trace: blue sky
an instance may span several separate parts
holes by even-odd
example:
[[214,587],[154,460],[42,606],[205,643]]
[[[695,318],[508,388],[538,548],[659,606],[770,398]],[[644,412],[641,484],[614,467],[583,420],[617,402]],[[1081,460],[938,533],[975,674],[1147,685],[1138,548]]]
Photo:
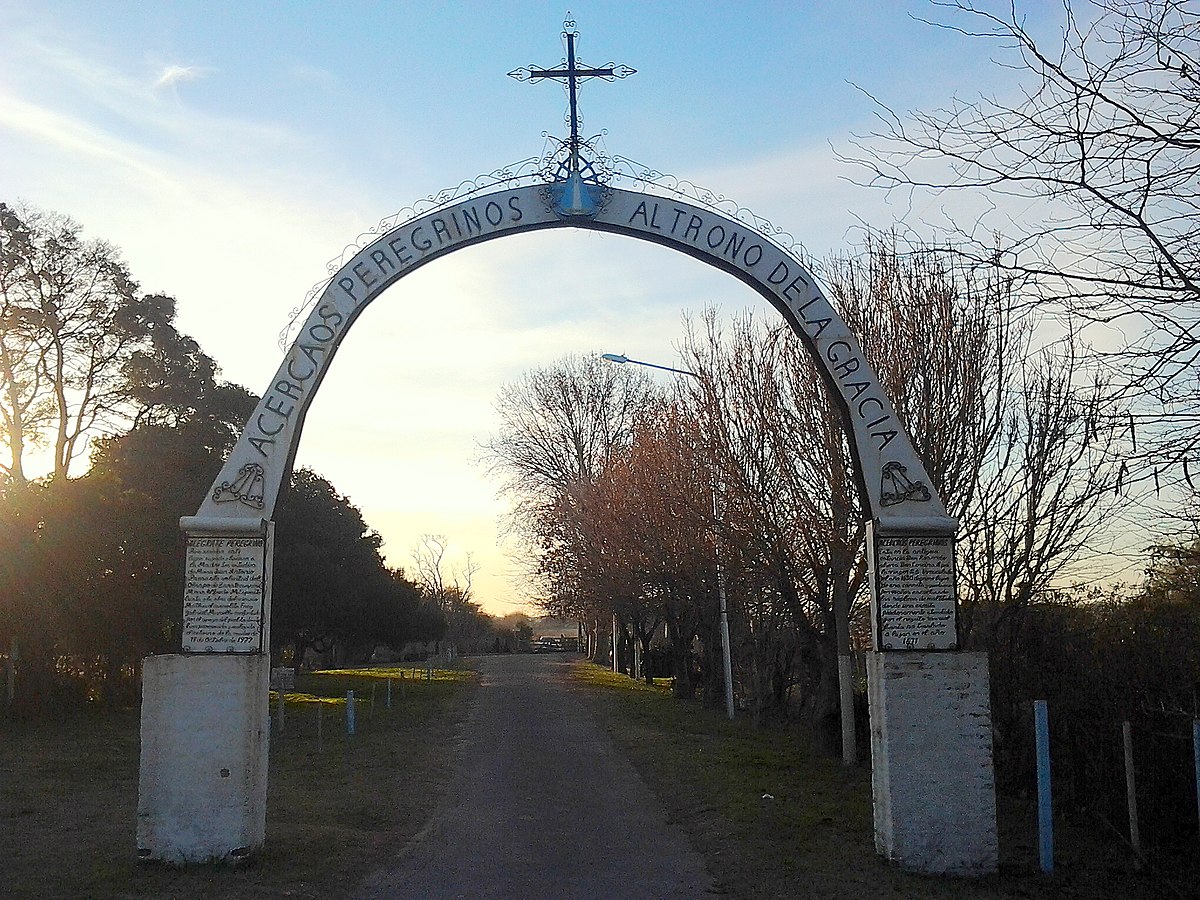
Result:
[[[222,366],[225,377],[262,392],[281,356],[277,336],[331,258],[379,220],[438,190],[542,151],[544,131],[562,135],[566,98],[558,85],[518,83],[504,74],[520,66],[556,64],[562,56],[562,3],[81,2],[0,0],[0,197],[70,214],[92,235],[116,243],[144,288],[177,296],[180,322]],[[659,248],[592,233],[557,232],[513,238],[457,253],[404,279],[358,321],[309,414],[298,460],[330,478],[384,535],[389,562],[405,566],[421,533],[445,533],[455,558],[469,551],[481,566],[476,596],[493,613],[519,609],[525,596],[518,567],[498,546],[497,523],[507,508],[477,462],[478,444],[494,427],[491,404],[499,385],[565,354],[612,351],[670,364],[685,310],[767,308],[736,281]],[[936,216],[936,203],[918,206],[854,185],[833,154],[873,125],[873,95],[897,110],[944,105],[951,97],[1012,90],[982,44],[917,20],[941,14],[927,2],[693,3],[575,2],[580,57],[588,64],[625,63],[639,71],[624,82],[587,84],[581,95],[585,134],[606,130],[606,149],[717,190],[787,228],[816,257],[843,249],[863,221],[875,227]],[[1029,14],[1052,16],[1054,4],[1029,3]]]

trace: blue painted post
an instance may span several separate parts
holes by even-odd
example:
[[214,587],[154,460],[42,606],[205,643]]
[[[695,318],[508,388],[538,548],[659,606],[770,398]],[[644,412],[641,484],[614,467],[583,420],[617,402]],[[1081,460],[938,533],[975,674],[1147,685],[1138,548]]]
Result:
[[1049,874],[1053,873],[1053,829],[1047,704],[1043,699],[1033,703],[1035,720],[1038,806],[1039,858],[1042,873]]
[[347,691],[346,702],[347,706],[346,713],[346,729],[348,735],[355,735],[355,696],[353,690]]
[[1193,739],[1194,765],[1196,784],[1198,822],[1200,822],[1200,719],[1193,719]]

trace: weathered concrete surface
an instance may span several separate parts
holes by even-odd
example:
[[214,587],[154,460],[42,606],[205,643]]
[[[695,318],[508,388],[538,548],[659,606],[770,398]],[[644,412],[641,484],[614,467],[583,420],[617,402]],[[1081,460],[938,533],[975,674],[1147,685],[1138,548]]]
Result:
[[881,854],[908,869],[929,874],[984,875],[997,871],[998,852],[987,654],[955,652],[886,652],[868,654],[868,688],[871,717],[872,772],[876,847]]
[[690,848],[682,834],[667,824],[663,810],[636,772],[564,686],[566,667],[575,655],[555,654],[479,658],[484,679],[461,735],[455,779],[428,826],[395,860],[363,882],[356,896],[362,900],[389,898],[628,898],[703,898],[713,887],[700,856]]
[[264,654],[172,654],[144,659],[137,831],[138,857],[178,864],[240,859],[255,853],[264,842],[267,780],[269,658]]

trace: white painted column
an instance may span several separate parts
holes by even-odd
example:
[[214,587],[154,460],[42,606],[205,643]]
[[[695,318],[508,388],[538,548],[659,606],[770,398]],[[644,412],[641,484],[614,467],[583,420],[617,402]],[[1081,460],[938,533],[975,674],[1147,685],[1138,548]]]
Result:
[[269,732],[270,643],[269,636],[274,524],[266,520],[225,517],[184,517],[180,522],[187,536],[182,653],[144,659],[137,831],[138,858],[180,865],[246,859],[264,844]]
[[873,652],[868,654],[868,686],[871,720],[872,775],[876,849],[880,854],[908,869],[922,873],[979,876],[997,871],[998,851],[987,655],[981,652]]
[[265,836],[270,658],[266,653],[247,654],[179,654],[148,657],[144,661],[137,833],[138,859],[161,861],[177,865],[246,859],[262,847]]

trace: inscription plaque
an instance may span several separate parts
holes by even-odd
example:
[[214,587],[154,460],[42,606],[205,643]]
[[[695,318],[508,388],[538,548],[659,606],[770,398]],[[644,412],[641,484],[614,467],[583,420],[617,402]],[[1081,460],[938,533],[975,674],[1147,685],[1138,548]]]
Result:
[[877,647],[881,650],[952,650],[957,648],[956,607],[956,587],[953,537],[946,535],[876,535],[873,544]]
[[258,653],[262,648],[266,539],[260,536],[189,535],[187,541],[183,623],[183,651]]

